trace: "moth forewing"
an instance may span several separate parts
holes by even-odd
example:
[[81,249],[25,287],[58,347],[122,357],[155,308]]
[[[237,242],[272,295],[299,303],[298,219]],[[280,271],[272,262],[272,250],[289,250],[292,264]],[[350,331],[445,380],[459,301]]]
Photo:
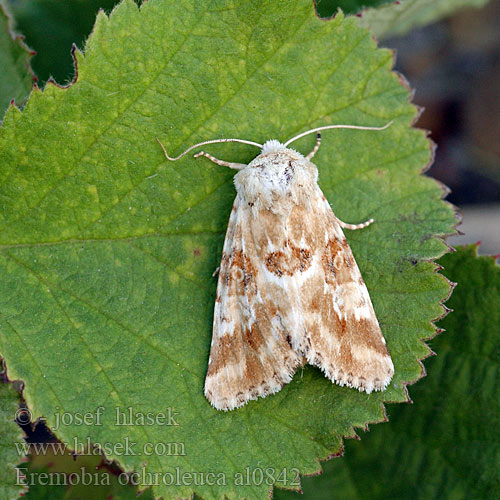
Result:
[[253,225],[253,215],[247,202],[238,194],[234,203],[228,226],[220,268],[214,314],[213,333],[207,374],[205,384],[205,395],[216,409],[229,410],[244,405],[249,399],[256,399],[278,391],[284,384],[289,382],[301,360],[300,356],[291,348],[277,314],[277,309],[269,311],[270,304],[263,298],[268,295],[262,287],[261,267],[259,263],[259,247],[255,244],[251,230]]
[[393,376],[394,368],[375,314],[368,291],[348,243],[342,231],[341,224],[334,215],[329,204],[318,188],[312,224],[324,235],[317,247],[318,259],[321,263],[305,290],[315,290],[303,301],[308,319],[306,337],[310,342],[305,355],[309,363],[318,367],[334,382],[368,392],[385,389]]

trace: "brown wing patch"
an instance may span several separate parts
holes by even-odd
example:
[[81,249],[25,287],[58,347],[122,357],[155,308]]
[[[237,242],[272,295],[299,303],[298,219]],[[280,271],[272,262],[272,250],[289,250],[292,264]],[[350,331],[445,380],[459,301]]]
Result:
[[326,247],[322,255],[321,259],[327,283],[331,284],[335,283],[348,281],[351,277],[351,269],[353,265],[353,259],[346,239],[341,240],[336,237],[326,242]]
[[256,280],[255,280],[257,271],[250,259],[240,248],[231,252],[229,256],[225,254],[221,261],[222,265],[220,271],[221,278],[227,287],[233,287],[240,295],[256,293]]
[[251,231],[250,216],[250,209],[240,205],[237,210],[232,212],[226,236],[218,283],[217,297],[214,314],[214,325],[209,364],[205,384],[205,394],[214,407],[223,410],[229,410],[243,405],[250,400],[276,392],[285,384],[290,381],[301,359],[292,349],[287,341],[287,333],[280,321],[280,310],[261,284],[263,268],[262,257],[259,253],[259,248]]
[[302,285],[302,303],[304,314],[306,336],[310,342],[302,342],[301,346],[308,362],[322,369],[331,380],[342,385],[347,385],[367,392],[384,389],[392,378],[394,369],[365,284],[347,241],[328,203],[318,195],[317,202],[312,205],[318,208],[308,223],[324,236],[323,242],[318,244],[315,254],[318,263],[314,273]]
[[306,270],[310,267],[312,259],[312,254],[310,248],[302,248],[293,244],[290,240],[286,240],[282,250],[271,252],[264,257],[264,261],[267,269],[278,277],[285,275],[291,276],[298,272],[302,272]]

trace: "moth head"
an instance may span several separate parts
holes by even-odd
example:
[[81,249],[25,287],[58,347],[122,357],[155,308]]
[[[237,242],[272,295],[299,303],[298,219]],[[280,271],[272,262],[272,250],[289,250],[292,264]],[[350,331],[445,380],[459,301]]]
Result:
[[277,213],[287,214],[297,204],[307,204],[312,197],[317,183],[318,173],[316,166],[300,153],[288,147],[276,140],[270,140],[264,144],[260,154],[234,176],[234,184],[242,202],[250,206],[255,215],[262,209]]
[[271,170],[285,170],[289,171],[295,167],[298,167],[306,161],[306,159],[302,154],[295,150],[287,147],[286,145],[275,139],[272,139],[265,142],[261,149],[261,153],[248,165],[249,168],[253,167],[262,169],[267,168]]
[[300,153],[293,149],[287,147],[278,140],[273,139],[265,142],[261,149],[261,153],[257,156],[235,176],[235,184],[248,184],[253,177],[255,183],[259,183],[263,189],[269,189],[277,193],[289,190],[297,179],[307,170],[306,176],[314,181],[317,179],[317,168],[311,163]]
[[275,139],[271,139],[264,143],[262,147],[261,154],[265,154],[269,153],[278,152],[283,150],[286,148],[284,144],[279,141]]
[[[274,139],[266,141],[263,145],[252,141],[232,138],[210,140],[195,144],[176,157],[170,157],[161,142],[157,139],[167,159],[171,161],[178,160],[195,148],[205,145],[217,143],[236,142],[251,145],[261,149],[261,153],[252,160],[248,165],[217,159],[209,153],[201,151],[195,154],[195,158],[203,156],[209,159],[216,164],[239,170],[234,179],[235,187],[242,198],[254,211],[262,208],[273,211],[286,211],[289,206],[300,203],[306,204],[311,197],[317,180],[318,172],[314,164],[310,161],[319,148],[321,137],[319,132],[326,129],[343,128],[363,130],[382,130],[390,126],[392,122],[380,127],[372,127],[353,125],[329,125],[315,128],[296,135],[284,143]],[[316,144],[310,153],[305,156],[298,152],[288,147],[292,142],[312,133],[317,133],[317,139]]]

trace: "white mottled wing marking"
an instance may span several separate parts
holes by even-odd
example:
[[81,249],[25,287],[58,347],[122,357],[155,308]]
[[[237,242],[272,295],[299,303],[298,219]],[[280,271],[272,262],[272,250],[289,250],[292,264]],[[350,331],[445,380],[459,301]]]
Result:
[[[301,300],[305,326],[305,342],[301,342],[301,351],[306,357],[309,363],[318,367],[334,382],[368,392],[385,389],[393,376],[394,368],[375,314],[368,291],[344,234],[329,204],[318,187],[309,217],[309,222],[305,225],[303,239],[315,238],[312,244],[313,259],[311,275],[300,285]],[[308,227],[312,227],[316,235],[308,234]]]
[[279,391],[283,385],[290,381],[303,359],[294,352],[287,341],[287,335],[280,321],[279,300],[272,298],[272,287],[263,281],[262,250],[255,238],[255,228],[266,222],[254,218],[247,203],[238,195],[234,203],[226,235],[220,269],[214,314],[213,333],[209,363],[205,384],[205,395],[216,409],[230,410],[243,405],[250,400]]
[[340,226],[320,188],[316,186],[310,205],[296,204],[284,222],[279,223],[279,217],[263,210],[258,217],[265,223],[256,227],[265,230],[267,234],[253,234],[257,241],[261,238],[261,249],[271,227],[286,227],[286,231],[275,231],[268,240],[267,251],[262,252],[261,259],[265,265],[264,274],[265,282],[262,286],[272,290],[269,295],[275,299],[285,333],[295,352],[306,358],[309,363],[318,367],[334,382],[369,392],[384,389],[391,380],[394,369],[364,281]]

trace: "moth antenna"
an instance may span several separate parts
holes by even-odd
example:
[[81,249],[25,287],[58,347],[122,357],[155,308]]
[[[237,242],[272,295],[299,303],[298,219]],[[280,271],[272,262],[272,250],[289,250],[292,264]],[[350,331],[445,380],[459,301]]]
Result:
[[315,145],[313,149],[305,158],[309,160],[312,159],[318,150],[320,146],[321,142],[321,135],[318,131],[317,136],[317,140]]
[[171,161],[175,161],[181,158],[194,149],[200,146],[217,143],[236,142],[255,146],[259,148],[263,147],[262,145],[255,142],[239,139],[231,138],[210,140],[202,142],[196,144],[191,146],[179,155],[177,157],[173,157],[169,156],[164,146],[157,137],[156,140],[160,145],[163,151],[166,158]]
[[312,133],[319,132],[323,130],[332,129],[342,128],[346,129],[367,130],[379,131],[388,128],[393,122],[392,120],[385,125],[380,127],[361,126],[355,125],[329,125],[315,128],[304,132],[288,140],[284,145],[285,147],[297,140],[303,137]]

